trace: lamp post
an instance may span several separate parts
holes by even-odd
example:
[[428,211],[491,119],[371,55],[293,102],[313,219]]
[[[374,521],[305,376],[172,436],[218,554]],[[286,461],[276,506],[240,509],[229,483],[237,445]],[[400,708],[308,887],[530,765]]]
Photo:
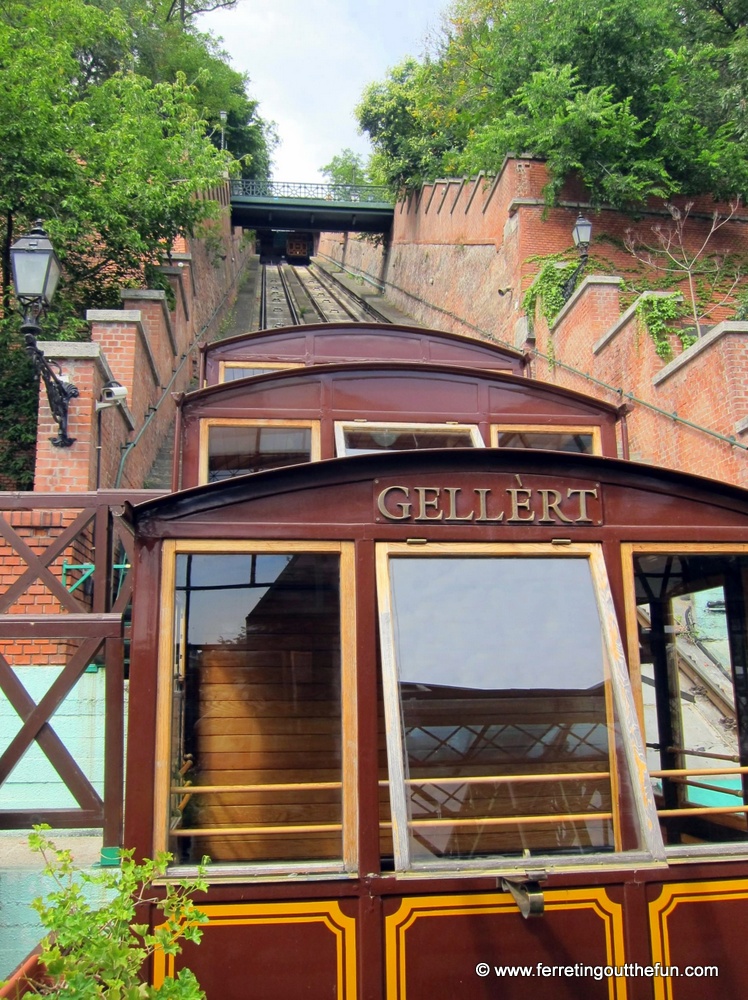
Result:
[[591,241],[592,223],[579,212],[578,216],[572,231],[573,240],[579,254],[579,263],[565,283],[562,289],[563,302],[568,302],[576,287],[577,281],[587,265],[589,253],[589,246]]
[[16,296],[23,309],[23,321],[21,327],[26,349],[32,360],[36,374],[43,379],[52,415],[60,429],[57,437],[50,440],[55,447],[70,447],[75,441],[67,435],[68,408],[70,399],[78,397],[79,391],[74,385],[63,380],[54,370],[37,345],[37,338],[41,331],[39,320],[52,301],[60,275],[61,267],[51,242],[43,228],[41,220],[37,220],[30,233],[19,238],[10,248],[13,283]]
[[221,151],[225,151],[225,127],[227,120],[228,115],[226,111],[222,110],[223,111],[219,111],[219,116],[221,124]]

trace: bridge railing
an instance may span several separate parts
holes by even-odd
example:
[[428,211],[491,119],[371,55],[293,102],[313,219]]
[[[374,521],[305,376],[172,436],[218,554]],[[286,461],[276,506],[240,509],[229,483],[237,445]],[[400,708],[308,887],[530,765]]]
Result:
[[386,186],[372,185],[359,185],[336,183],[331,184],[319,183],[283,182],[240,179],[231,181],[231,197],[249,197],[325,201],[347,203],[360,203],[393,204],[392,196]]

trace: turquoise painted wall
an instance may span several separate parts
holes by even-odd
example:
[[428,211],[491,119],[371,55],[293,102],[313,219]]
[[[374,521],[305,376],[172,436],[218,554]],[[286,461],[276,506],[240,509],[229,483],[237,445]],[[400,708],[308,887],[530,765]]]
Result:
[[[36,914],[29,906],[31,900],[49,891],[48,881],[41,874],[42,860],[25,849],[26,834],[22,831],[2,831],[0,835],[0,980],[10,974],[26,957],[40,940],[41,932]],[[51,721],[53,728],[98,792],[103,795],[104,760],[105,672],[101,669],[94,673],[84,673]],[[44,807],[53,808],[76,806],[75,801],[41,750],[33,743],[0,790],[0,809]],[[101,831],[74,832],[53,831],[52,838],[61,846],[69,847],[81,865],[88,866],[98,860],[101,844]],[[53,666],[21,666],[13,668],[16,675],[34,701],[38,703],[63,668]],[[20,726],[20,719],[5,697],[0,692],[0,753],[8,745]]]

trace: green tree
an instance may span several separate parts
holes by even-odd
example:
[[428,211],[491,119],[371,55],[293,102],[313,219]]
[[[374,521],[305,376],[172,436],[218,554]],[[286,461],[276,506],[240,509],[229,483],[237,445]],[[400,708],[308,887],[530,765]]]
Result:
[[[137,41],[137,67],[139,72],[154,82],[175,82],[182,73],[188,84],[194,88],[195,104],[209,126],[211,139],[216,147],[220,147],[223,136],[226,148],[240,164],[242,177],[266,179],[270,176],[272,154],[277,142],[275,127],[260,116],[257,101],[248,96],[249,76],[233,69],[218,40],[209,34],[199,32],[178,20],[166,23],[150,21],[145,25],[141,22],[136,25]],[[226,112],[226,123],[221,124],[220,113]]]
[[155,81],[139,72],[138,33],[132,25],[147,23],[153,12],[148,0],[129,0],[121,7],[104,0],[7,0],[0,9],[0,61],[3,85],[0,89],[0,271],[3,318],[0,330],[0,383],[18,388],[11,405],[0,414],[0,465],[14,470],[16,489],[31,486],[32,455],[20,453],[22,444],[33,445],[37,394],[33,381],[23,382],[25,359],[18,345],[10,286],[9,248],[16,238],[41,216],[64,266],[54,312],[45,324],[45,336],[77,336],[84,329],[79,319],[88,307],[118,305],[121,283],[136,283],[168,253],[177,235],[190,235],[217,210],[216,204],[195,195],[222,183],[232,158],[211,142],[196,88],[179,72]]
[[167,0],[165,5],[167,22],[177,18],[184,24],[197,14],[209,12],[218,9],[230,9],[236,6],[237,0],[208,0],[204,3],[199,0]]
[[631,111],[631,99],[615,102],[612,87],[583,89],[571,66],[564,65],[533,74],[529,81],[521,86],[512,100],[508,102],[503,117],[476,130],[460,162],[469,171],[483,169],[492,161],[501,161],[510,149],[547,158],[550,175],[548,198],[554,200],[568,175],[576,171],[597,201],[616,204],[635,203],[652,194],[667,194],[671,186],[661,162],[648,156],[642,124]]
[[360,185],[369,183],[368,167],[362,155],[355,152],[349,148],[344,148],[340,153],[335,155],[328,164],[320,168],[320,172],[327,177],[331,183],[350,185]]
[[546,157],[552,177],[547,194],[552,201],[569,173],[581,174],[595,201],[624,206],[639,203],[650,194],[709,192],[725,198],[748,194],[748,2],[736,0],[553,0],[457,0],[452,7],[436,51],[420,62],[411,59],[365,90],[357,111],[360,126],[372,138],[376,162],[392,186],[413,187],[439,176],[498,170],[507,153]]
[[361,130],[367,133],[375,149],[374,166],[382,181],[396,192],[403,186],[414,186],[437,175],[443,155],[451,145],[449,133],[442,127],[444,123],[436,105],[431,100],[431,65],[421,66],[413,59],[408,59],[391,71],[386,82],[372,84],[366,88],[356,111]]
[[206,138],[206,124],[197,106],[195,92],[183,77],[156,83],[129,69],[123,56],[116,70],[81,80],[80,64],[92,65],[87,53],[120,47],[126,52],[133,41],[125,17],[80,0],[17,0],[10,18],[0,19],[0,54],[4,85],[0,92],[0,212],[4,305],[7,316],[10,243],[37,216],[44,218],[66,273],[61,297],[79,308],[111,302],[122,280],[137,278],[148,264],[158,263],[177,235],[188,235],[215,207],[194,195],[221,182],[230,161]]

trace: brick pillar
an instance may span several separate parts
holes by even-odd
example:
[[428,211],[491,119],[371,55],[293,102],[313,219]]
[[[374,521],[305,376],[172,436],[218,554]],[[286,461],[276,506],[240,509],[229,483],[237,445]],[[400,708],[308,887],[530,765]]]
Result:
[[[68,415],[68,436],[76,440],[69,448],[54,447],[51,440],[58,436],[59,428],[52,416],[43,382],[40,383],[39,411],[34,488],[36,492],[67,492],[92,490],[96,488],[97,432],[96,401],[100,399],[102,387],[114,377],[99,344],[87,342],[38,342],[38,346],[48,360],[61,366],[63,375],[79,390],[79,397],[70,400]],[[119,422],[125,421],[124,437],[132,423],[128,413],[123,411]]]
[[141,312],[137,310],[89,310],[85,316],[91,324],[91,340],[96,343],[107,360],[114,379],[127,389],[128,400],[132,400],[135,380],[135,360],[138,338],[143,336]]

